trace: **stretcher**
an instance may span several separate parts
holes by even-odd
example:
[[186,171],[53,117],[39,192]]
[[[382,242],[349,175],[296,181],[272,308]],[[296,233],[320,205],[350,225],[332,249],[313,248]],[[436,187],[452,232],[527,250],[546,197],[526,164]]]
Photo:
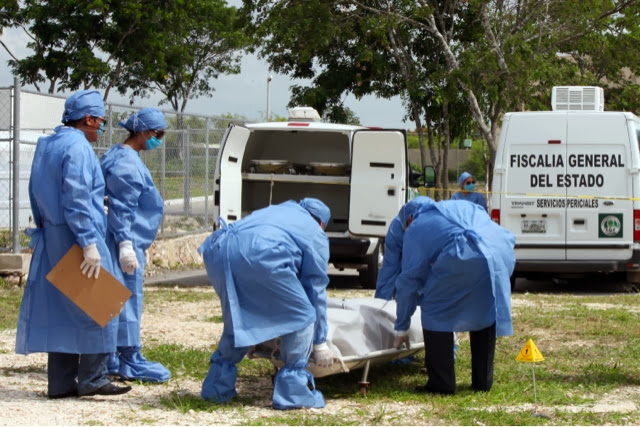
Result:
[[[327,302],[328,332],[327,343],[336,357],[332,366],[325,368],[317,365],[310,358],[308,369],[316,378],[347,372],[358,369],[364,369],[359,386],[361,395],[365,396],[369,386],[368,376],[370,367],[409,357],[424,350],[423,334],[421,328],[420,311],[418,307],[412,318],[409,332],[410,340],[410,348],[394,349],[393,345],[395,336],[394,326],[396,318],[396,302],[373,298],[355,298],[351,299],[329,298]],[[278,340],[274,339],[260,344],[251,350],[249,357],[267,358],[277,370],[284,365],[278,356]]]

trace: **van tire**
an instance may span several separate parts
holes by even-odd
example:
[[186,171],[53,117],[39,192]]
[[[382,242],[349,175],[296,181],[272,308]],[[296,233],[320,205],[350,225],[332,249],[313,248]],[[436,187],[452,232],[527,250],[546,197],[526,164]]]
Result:
[[510,276],[510,280],[511,292],[512,294],[515,290],[516,286],[516,278],[515,274],[513,274]]
[[363,289],[375,289],[376,285],[379,268],[379,259],[380,245],[379,243],[375,250],[371,254],[366,256],[366,263],[367,267],[358,271],[359,275],[359,280],[361,285]]
[[633,285],[637,287],[640,283],[640,271],[627,271],[626,274],[626,280],[628,283]]

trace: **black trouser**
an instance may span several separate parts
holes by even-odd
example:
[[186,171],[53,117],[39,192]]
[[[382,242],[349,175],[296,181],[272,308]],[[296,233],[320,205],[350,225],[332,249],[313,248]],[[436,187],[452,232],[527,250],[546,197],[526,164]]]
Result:
[[108,353],[96,354],[78,354],[51,352],[48,355],[48,396],[55,396],[76,391],[81,395],[92,392],[109,383],[107,376],[107,372],[106,363],[109,355]]
[[[425,364],[428,375],[428,379],[426,387],[427,391],[449,394],[455,393],[456,389],[455,371],[453,353],[453,333],[432,331],[423,329],[425,348]],[[472,362],[472,389],[479,391],[488,391],[492,388],[496,337],[495,324],[481,330],[470,332],[470,338]]]

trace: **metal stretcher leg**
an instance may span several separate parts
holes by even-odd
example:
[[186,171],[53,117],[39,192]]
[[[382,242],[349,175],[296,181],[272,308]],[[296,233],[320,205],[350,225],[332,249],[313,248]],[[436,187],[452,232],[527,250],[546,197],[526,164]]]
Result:
[[360,382],[358,383],[360,387],[360,394],[365,397],[370,383],[367,381],[370,365],[371,360],[367,360],[364,369],[362,378]]

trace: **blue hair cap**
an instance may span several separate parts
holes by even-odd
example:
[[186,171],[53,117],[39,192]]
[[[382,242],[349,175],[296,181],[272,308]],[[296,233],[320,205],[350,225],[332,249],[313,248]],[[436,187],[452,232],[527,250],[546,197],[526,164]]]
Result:
[[400,210],[398,215],[400,219],[403,229],[407,228],[406,227],[407,220],[415,214],[421,206],[429,205],[435,203],[432,199],[426,196],[418,196],[405,204]]
[[458,182],[460,186],[462,186],[465,180],[473,175],[471,175],[471,174],[465,171],[465,172],[462,173],[458,179]]
[[305,209],[314,216],[323,222],[326,227],[329,222],[331,215],[330,209],[321,201],[317,199],[313,198],[303,198],[298,204]]
[[164,114],[156,108],[143,108],[130,116],[126,122],[119,121],[120,126],[132,132],[141,132],[149,130],[161,130],[166,129],[167,125]]
[[106,114],[103,101],[102,96],[97,90],[82,90],[75,93],[66,99],[64,112],[62,118],[62,124],[81,119],[88,115],[94,117],[104,117]]

